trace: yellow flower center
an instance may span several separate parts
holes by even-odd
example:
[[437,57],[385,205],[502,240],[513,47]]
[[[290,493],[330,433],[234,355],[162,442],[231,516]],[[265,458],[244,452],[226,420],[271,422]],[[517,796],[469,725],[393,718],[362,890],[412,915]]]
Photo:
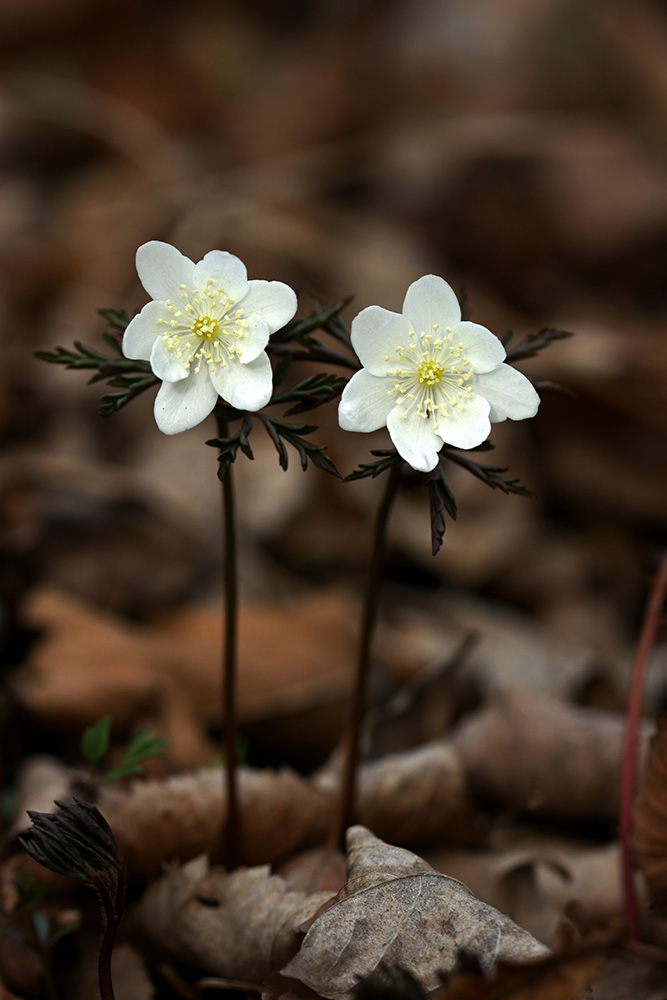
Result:
[[417,372],[418,382],[423,385],[433,386],[439,384],[442,380],[445,371],[445,367],[440,361],[429,359],[431,360],[425,360],[420,364]]
[[195,319],[192,326],[192,332],[197,336],[203,339],[212,340],[218,335],[219,329],[219,324],[217,320],[207,315],[204,315]]

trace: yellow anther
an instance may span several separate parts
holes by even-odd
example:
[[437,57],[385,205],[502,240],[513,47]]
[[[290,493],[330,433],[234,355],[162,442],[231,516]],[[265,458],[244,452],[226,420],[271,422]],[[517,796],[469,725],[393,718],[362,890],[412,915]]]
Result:
[[417,373],[418,382],[423,385],[428,385],[430,386],[439,384],[442,380],[445,370],[444,366],[441,362],[433,360],[424,360],[419,367]]

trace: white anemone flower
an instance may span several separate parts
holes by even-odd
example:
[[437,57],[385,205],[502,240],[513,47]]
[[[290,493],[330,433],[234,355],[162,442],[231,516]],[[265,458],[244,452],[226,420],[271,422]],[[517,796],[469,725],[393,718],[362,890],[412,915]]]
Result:
[[438,464],[438,454],[445,443],[461,449],[472,449],[487,440],[492,422],[533,417],[537,411],[540,398],[528,379],[503,361],[507,354],[499,339],[487,329],[473,322],[462,321],[459,303],[449,284],[436,275],[426,275],[409,286],[401,315],[378,306],[367,307],[352,321],[351,341],[363,366],[344,387],[339,407],[339,424],[345,431],[372,432],[386,425],[393,443],[402,458],[416,470],[430,473]]
[[125,357],[149,361],[153,372],[163,383],[157,394],[154,411],[157,425],[165,434],[176,434],[196,426],[211,413],[219,396],[236,409],[255,411],[266,405],[272,395],[272,370],[265,348],[271,335],[281,328],[294,316],[297,306],[296,294],[289,286],[279,281],[248,280],[246,268],[240,259],[225,251],[213,250],[196,264],[168,243],[152,241],[139,247],[136,257],[137,272],[144,287],[152,299],[129,324],[122,339]]

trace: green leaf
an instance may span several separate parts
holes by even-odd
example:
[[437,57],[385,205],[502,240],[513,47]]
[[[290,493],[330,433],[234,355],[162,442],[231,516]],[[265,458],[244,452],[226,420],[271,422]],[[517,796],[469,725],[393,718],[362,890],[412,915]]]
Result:
[[441,548],[446,528],[445,511],[454,521],[457,516],[457,508],[454,496],[446,480],[442,467],[439,463],[436,468],[429,476],[427,483],[429,498],[431,529],[432,553],[435,556]]
[[[442,457],[451,461],[465,469],[481,481],[493,489],[498,489],[507,494],[513,494],[528,497],[535,497],[520,481],[517,477],[509,478],[503,475],[508,471],[508,467],[495,466],[478,463],[453,450],[446,445],[441,453]],[[477,449],[470,449],[470,451],[477,450],[489,450],[481,447]]]
[[124,358],[122,354],[122,345],[119,339],[111,334],[105,334],[105,340],[114,351],[114,356],[104,354],[78,341],[74,341],[74,350],[58,346],[54,351],[45,351],[35,352],[38,358],[49,363],[60,364],[71,370],[91,370],[95,372],[89,380],[89,385],[101,381],[107,381],[110,386],[122,391],[103,395],[100,404],[100,412],[102,416],[109,416],[125,405],[142,392],[160,383],[157,377],[153,374],[149,362]]
[[256,414],[265,427],[278,453],[279,463],[283,469],[287,470],[289,458],[286,444],[290,445],[298,453],[303,471],[307,469],[309,461],[317,467],[341,479],[339,471],[329,457],[324,454],[326,446],[316,444],[304,438],[318,428],[313,425],[294,424],[269,417],[261,413]]
[[372,450],[371,454],[378,457],[377,461],[369,463],[363,463],[355,470],[345,478],[345,482],[353,481],[366,478],[374,478],[389,469],[404,462],[402,458],[395,449],[389,449],[387,450]]
[[570,332],[549,328],[543,328],[535,334],[530,335],[514,348],[509,347],[514,334],[510,331],[500,339],[507,351],[506,363],[511,363],[533,357],[555,341],[565,339],[574,335]]
[[[316,309],[311,316],[300,319],[294,319],[281,330],[271,336],[267,348],[269,355],[276,358],[289,357],[293,359],[320,362],[346,368],[355,371],[359,365],[353,355],[349,330],[339,314],[351,300],[346,299],[329,308],[316,300]],[[348,353],[342,354],[323,343],[311,335],[318,329],[323,331],[343,345]]]
[[98,314],[102,316],[109,324],[114,329],[123,333],[132,319],[125,310],[103,309],[99,309]]
[[295,404],[285,412],[284,416],[290,416],[319,406],[339,396],[347,382],[347,378],[328,373],[318,373],[308,377],[290,389],[273,396],[270,402],[271,405],[283,405],[290,402]]
[[116,780],[121,777],[143,773],[143,768],[137,764],[127,763],[122,763],[108,771],[102,776],[101,781],[107,783]]
[[249,436],[252,429],[252,422],[250,416],[239,411],[232,410],[234,420],[242,417],[241,426],[235,434],[225,438],[216,438],[208,440],[206,444],[219,450],[218,461],[218,478],[223,481],[228,468],[235,461],[239,448],[248,459],[253,460],[254,456],[249,443]]
[[149,728],[140,732],[131,740],[126,749],[124,755],[123,762],[131,762],[136,763],[147,760],[160,755],[163,753],[166,745],[164,738],[154,736],[154,730]]
[[90,764],[96,764],[104,755],[108,750],[110,743],[110,736],[112,719],[110,715],[105,715],[96,723],[85,730],[82,736],[80,745],[81,753],[85,761]]

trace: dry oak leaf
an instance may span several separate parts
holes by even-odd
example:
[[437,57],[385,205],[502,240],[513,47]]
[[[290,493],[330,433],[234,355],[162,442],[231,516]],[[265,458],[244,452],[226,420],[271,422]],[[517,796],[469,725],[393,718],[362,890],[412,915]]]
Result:
[[660,916],[667,916],[667,715],[663,715],[658,722],[658,731],[652,740],[646,766],[641,782],[634,818],[633,845],[636,859],[647,880],[655,911]]
[[201,856],[185,865],[171,870],[146,891],[134,913],[142,931],[173,958],[187,962],[217,976],[260,984],[295,953],[301,938],[300,925],[311,918],[322,904],[331,898],[331,892],[319,892],[308,895],[292,890],[280,876],[270,874],[269,866],[237,869],[230,873],[219,867],[210,868],[207,858]]
[[[226,802],[223,806],[221,770],[216,768],[168,777],[163,780],[136,781],[126,789],[119,786],[105,786],[101,789],[98,806],[113,830],[117,843],[131,874],[156,874],[164,861],[173,859],[188,860],[217,846],[226,813]],[[331,807],[330,798],[291,770],[284,768],[277,772],[241,767],[238,772],[240,805],[243,822],[243,861],[247,864],[260,864],[284,858],[298,848],[324,840],[328,829]]]
[[442,988],[429,995],[429,1000],[580,1000],[588,996],[587,989],[599,970],[602,960],[602,946],[584,947],[549,956],[521,967],[500,962],[489,977],[462,972],[453,975]]
[[550,950],[504,915],[476,898],[462,883],[436,872],[420,858],[409,851],[384,843],[362,826],[348,829],[348,880],[331,905],[311,926],[297,955],[280,971],[283,976],[299,980],[328,1000],[348,998],[359,980],[384,966],[399,967],[415,977],[423,989],[434,989],[442,980],[442,975],[453,968],[461,955],[473,958],[484,972],[490,971],[498,961],[521,964],[547,956]]
[[[452,747],[459,753],[473,792],[519,812],[537,813],[565,819],[592,819],[598,821],[614,821],[617,816],[622,742],[625,722],[620,714],[563,704],[554,700],[518,693],[513,693],[490,704],[464,721],[451,738]],[[642,744],[646,743],[646,730],[641,730]]]

